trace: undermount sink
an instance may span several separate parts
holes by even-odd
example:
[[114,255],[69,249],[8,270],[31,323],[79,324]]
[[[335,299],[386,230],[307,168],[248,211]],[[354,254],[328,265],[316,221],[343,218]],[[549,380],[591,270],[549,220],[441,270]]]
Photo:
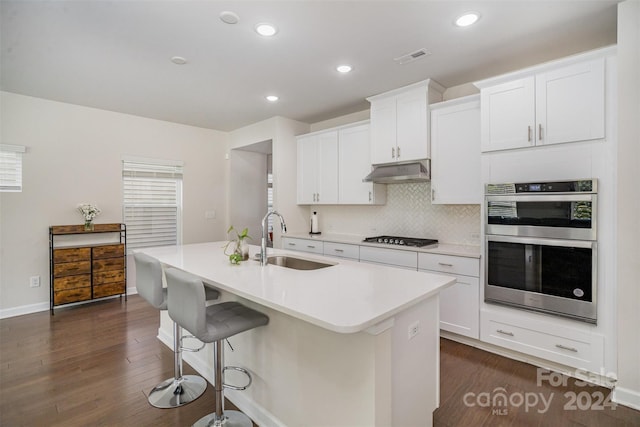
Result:
[[298,258],[290,256],[279,255],[277,256],[269,256],[267,259],[267,263],[270,264],[293,269],[300,270],[314,270],[332,266],[334,264],[330,264],[304,259]]

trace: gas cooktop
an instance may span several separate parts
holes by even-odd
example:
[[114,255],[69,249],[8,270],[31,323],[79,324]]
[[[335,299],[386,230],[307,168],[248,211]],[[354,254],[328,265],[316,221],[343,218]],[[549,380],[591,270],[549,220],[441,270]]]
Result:
[[432,245],[438,243],[438,240],[434,239],[415,238],[394,236],[377,236],[373,237],[364,238],[364,242],[385,244],[405,246],[418,247],[422,247]]

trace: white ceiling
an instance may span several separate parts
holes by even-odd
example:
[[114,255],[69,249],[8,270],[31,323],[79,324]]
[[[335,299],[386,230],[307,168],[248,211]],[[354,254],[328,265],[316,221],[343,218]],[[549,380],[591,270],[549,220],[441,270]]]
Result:
[[[447,88],[616,42],[616,0],[494,1],[273,1],[117,0],[65,1],[1,0],[0,88],[5,91],[203,127],[228,131],[277,115],[311,123],[368,108],[365,97],[431,77]],[[457,15],[470,9],[480,12],[481,20],[470,28],[458,28],[451,24]],[[433,54],[410,64],[398,65],[392,59],[424,47]],[[280,30],[272,39],[258,36],[253,29],[255,24],[264,21],[275,24]],[[232,26],[219,20],[221,11],[233,11],[239,15],[240,22]],[[334,67],[342,63],[352,64],[353,72],[339,76]],[[169,60],[174,56],[183,56],[189,63],[178,67]],[[266,102],[263,96],[273,93],[281,98],[277,103]]]

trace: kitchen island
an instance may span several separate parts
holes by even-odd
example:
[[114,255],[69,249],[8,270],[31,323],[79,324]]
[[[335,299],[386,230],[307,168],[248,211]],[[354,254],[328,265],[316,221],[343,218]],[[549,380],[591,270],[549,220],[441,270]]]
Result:
[[[439,335],[438,292],[456,281],[453,277],[393,268],[319,256],[309,256],[282,250],[269,250],[275,254],[282,254],[324,262],[332,266],[314,270],[298,270],[272,265],[261,266],[252,259],[233,266],[223,252],[224,242],[207,243],[146,249],[141,251],[160,260],[163,264],[195,274],[222,292],[222,300],[237,300],[270,316],[269,324],[231,338],[235,352],[226,351],[226,364],[241,366],[251,371],[254,381],[251,387],[243,392],[226,391],[227,397],[260,425],[293,426],[427,426],[432,424],[432,414],[439,404]],[[186,361],[212,383],[211,347],[197,353],[183,353]],[[158,337],[171,346],[171,321],[163,311]],[[252,258],[260,249],[252,246],[250,252]],[[235,383],[235,378],[229,373],[227,382]]]

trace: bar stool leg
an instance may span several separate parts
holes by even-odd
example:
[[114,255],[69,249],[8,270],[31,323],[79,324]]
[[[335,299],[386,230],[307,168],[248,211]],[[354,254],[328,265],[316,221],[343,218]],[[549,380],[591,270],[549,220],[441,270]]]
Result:
[[206,391],[207,383],[205,379],[196,375],[183,375],[182,354],[181,344],[182,338],[182,330],[175,321],[173,325],[174,343],[174,378],[167,379],[152,389],[148,396],[148,400],[151,405],[158,408],[173,408],[185,405],[193,401],[202,395]]
[[202,418],[195,423],[192,427],[208,427],[212,426],[217,427],[252,427],[253,423],[250,418],[241,412],[232,410],[224,411],[224,380],[223,376],[224,364],[224,359],[223,346],[224,340],[219,340],[214,342],[213,355],[213,362],[215,373],[214,384],[215,382],[215,412]]

